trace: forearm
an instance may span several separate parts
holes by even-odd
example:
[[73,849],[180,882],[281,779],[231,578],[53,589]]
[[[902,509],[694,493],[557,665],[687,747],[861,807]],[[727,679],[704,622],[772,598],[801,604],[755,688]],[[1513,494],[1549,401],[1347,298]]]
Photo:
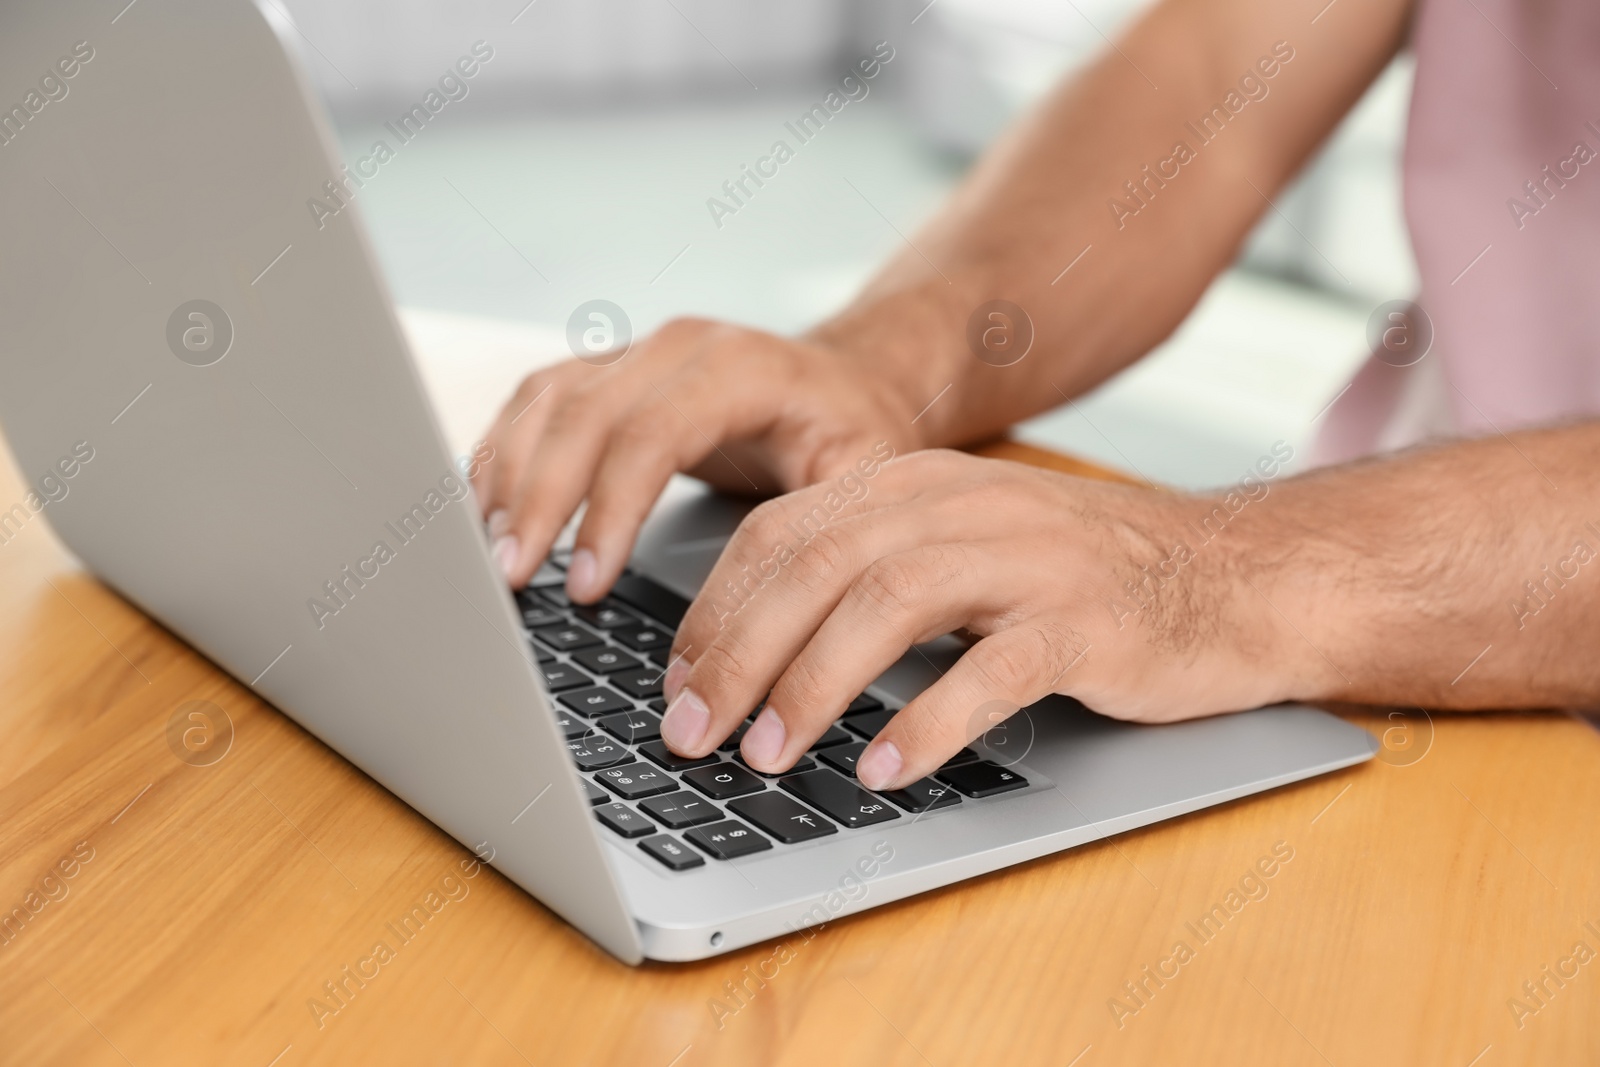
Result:
[[1600,422],[1568,428],[1494,437],[1318,473],[1282,484],[1239,514],[1224,537],[1241,615],[1252,614],[1276,638],[1263,648],[1262,667],[1278,676],[1282,698],[1323,699],[1461,709],[1591,705],[1600,700],[1600,455]]
[[[962,443],[993,433],[1015,421],[1092,387],[1137,358],[1172,331],[1227,262],[1272,195],[1329,131],[1392,54],[1402,36],[1405,0],[1346,0],[1312,28],[1304,11],[1267,0],[1168,0],[1155,8],[1089,69],[1060,87],[986,155],[950,202],[841,314],[812,335],[891,369],[921,403],[953,388],[920,422],[928,444]],[[979,306],[999,298],[1023,307],[1036,331],[1031,351],[1021,363],[999,369],[974,358],[966,340],[968,320]],[[1246,103],[1206,142],[1195,124],[1232,94]],[[1256,100],[1244,96],[1239,81],[1248,74]],[[1191,157],[1179,163],[1174,152],[1181,141]]]

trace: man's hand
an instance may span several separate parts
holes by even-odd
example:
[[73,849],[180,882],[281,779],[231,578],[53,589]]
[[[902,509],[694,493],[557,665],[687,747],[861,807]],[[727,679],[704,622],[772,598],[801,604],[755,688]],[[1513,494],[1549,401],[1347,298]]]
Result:
[[927,774],[992,723],[996,703],[1014,709],[1057,691],[1120,719],[1163,721],[1292,700],[1334,700],[1440,708],[1593,707],[1600,703],[1600,659],[1593,654],[1600,598],[1600,422],[1448,445],[1302,476],[1271,486],[1250,477],[1214,498],[1111,485],[949,452],[925,451],[772,501],[746,519],[678,631],[662,736],[674,750],[693,757],[709,753],[766,697],[766,705],[741,741],[743,755],[758,770],[790,767],[846,705],[912,644],[960,628],[979,639],[952,670],[897,714],[858,760],[858,777],[872,789],[896,788]]
[[710,754],[766,696],[766,705],[740,743],[744,757],[757,769],[775,773],[791,766],[854,698],[912,645],[960,629],[979,639],[953,669],[896,715],[858,761],[858,778],[871,789],[893,789],[927,775],[994,722],[987,712],[999,703],[1013,711],[1052,693],[1067,693],[1112,716],[1149,721],[1257,706],[1287,696],[1255,661],[1286,663],[1268,605],[1231,576],[1234,561],[1225,540],[1206,546],[1184,565],[1182,586],[1153,601],[1146,617],[1124,621],[1114,608],[1128,598],[1124,582],[1142,582],[1141,561],[1153,566],[1170,555],[1178,532],[1205,509],[1194,498],[1083,479],[948,451],[925,451],[884,464],[863,463],[854,474],[764,503],[742,523],[679,629],[665,688],[670,704],[661,731],[669,747],[688,757]]
[[[623,567],[639,524],[673,471],[686,471],[738,493],[792,490],[842,472],[875,441],[887,440],[897,451],[978,441],[1101,382],[1167,336],[1227,262],[1268,201],[1387,62],[1404,36],[1411,0],[1346,0],[1308,36],[1305,12],[1272,0],[1161,0],[1094,64],[1064,83],[987,154],[949,203],[849,306],[799,341],[696,320],[673,322],[610,368],[573,362],[530,376],[486,437],[498,457],[474,483],[510,582],[525,582],[582,501],[589,503],[568,574],[568,593],[583,603],[603,596]],[[1131,224],[1107,206],[1174,149],[1196,115],[1207,114],[1263,67],[1276,41],[1297,57],[1226,131]],[[1022,308],[1034,336],[1031,355],[1016,365],[992,366],[968,347],[974,312],[1001,298]]]
[[613,366],[600,367],[575,360],[532,374],[509,400],[486,438],[498,458],[474,479],[501,566],[512,586],[524,585],[581,502],[589,501],[568,571],[568,592],[579,602],[594,602],[610,588],[628,559],[640,525],[673,472],[687,471],[724,490],[746,493],[789,491],[844,471],[877,440],[888,440],[898,452],[920,446],[912,422],[917,410],[887,367],[827,345],[787,340],[752,330],[697,320],[679,320],[667,325]]

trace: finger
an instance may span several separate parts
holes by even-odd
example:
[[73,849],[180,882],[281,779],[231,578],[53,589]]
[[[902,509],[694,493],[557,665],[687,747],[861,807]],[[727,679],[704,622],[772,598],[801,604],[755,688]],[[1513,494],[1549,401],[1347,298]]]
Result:
[[923,545],[906,552],[885,556],[870,563],[776,682],[764,708],[740,745],[747,762],[760,770],[775,773],[791,767],[855,698],[914,644],[952,630],[970,619],[976,602],[989,598],[988,583],[981,581],[985,568],[973,565],[970,549],[958,544]]
[[[917,479],[907,479],[893,491],[906,499],[907,506],[886,506],[854,515],[827,513],[829,524],[819,529],[797,525],[790,515],[804,515],[804,506],[824,490],[809,489],[760,507],[741,526],[742,542],[729,545],[718,565],[719,574],[737,566],[738,581],[729,578],[719,590],[708,583],[690,610],[701,613],[687,644],[680,627],[673,665],[663,684],[672,691],[661,736],[673,750],[692,757],[707,753],[729,734],[768,690],[833,610],[862,571],[880,557],[907,551],[926,541],[929,523],[960,526],[959,509],[938,508],[939,494],[949,497],[948,487],[933,486],[935,495],[928,503],[912,507]],[[769,554],[751,564],[739,562],[752,557],[750,545],[770,545]],[[771,745],[761,737],[773,728],[772,716],[767,716],[757,743]],[[937,464],[924,468],[926,476],[940,473]]]
[[[509,495],[507,534],[496,540],[496,552],[513,585],[526,582],[589,490],[597,466],[614,428],[657,394],[645,368],[659,374],[694,356],[707,325],[691,320],[670,322],[639,346],[626,366],[620,364],[602,369],[574,363],[564,365],[575,381],[565,384],[568,397],[541,416],[537,444],[520,452],[525,462]],[[593,560],[590,553],[574,553],[577,577],[592,585]]]
[[661,733],[668,746],[683,755],[700,756],[710,752],[744,719],[839,601],[855,577],[878,555],[911,547],[917,531],[889,511],[838,521],[812,538],[781,563],[773,558],[748,573],[742,591],[750,598],[729,608],[718,599],[714,609],[722,612],[721,625],[706,646],[683,658],[688,666],[678,672],[682,684],[668,706]]
[[[673,654],[694,658],[693,650],[710,648],[730,612],[736,612],[778,572],[785,570],[818,535],[848,519],[907,502],[918,497],[939,498],[950,494],[949,484],[941,479],[941,463],[884,464],[868,449],[861,464],[848,474],[764,503],[749,514],[732,537],[677,630]],[[670,683],[682,678],[668,678],[668,700],[675,692]]]
[[[559,395],[552,397],[559,372],[545,371],[529,375],[520,385],[498,414],[486,438],[498,459],[496,463],[480,470],[473,480],[485,517],[505,512],[534,444],[543,428],[544,416],[556,405]],[[505,530],[498,530],[493,533],[498,536]]]
[[517,588],[526,583],[584,497],[613,422],[626,410],[619,411],[614,398],[585,391],[571,395],[545,417],[545,425],[536,443],[528,450],[522,476],[507,504],[510,520],[507,532],[496,540],[494,552],[510,584]]
[[590,487],[588,507],[575,539],[573,560],[568,572],[568,593],[581,603],[597,599],[608,590],[625,565],[641,525],[672,473],[695,467],[729,440],[757,435],[769,426],[784,393],[761,369],[765,361],[757,354],[730,346],[711,353],[701,361],[660,382],[653,384],[629,416],[616,422]]
[[597,600],[612,587],[632,552],[639,529],[673,473],[697,462],[712,448],[671,409],[658,405],[643,408],[618,424],[603,451],[589,493],[589,502],[575,539],[573,556],[567,571],[567,594],[582,604]]
[[1019,624],[984,638],[967,651],[950,671],[893,717],[857,760],[857,777],[866,788],[881,791],[900,788],[933,772],[967,743],[996,723],[977,711],[998,701],[1010,709],[1030,705],[1052,692],[1062,676],[1082,658],[1088,646],[1080,634],[1061,623],[1039,621]]

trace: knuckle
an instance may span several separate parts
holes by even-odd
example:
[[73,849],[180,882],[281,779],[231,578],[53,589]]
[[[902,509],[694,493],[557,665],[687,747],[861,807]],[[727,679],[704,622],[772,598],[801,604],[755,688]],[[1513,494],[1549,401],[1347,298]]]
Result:
[[1088,642],[1086,636],[1069,625],[1055,621],[1046,621],[1031,627],[1039,665],[1036,675],[1041,682],[1053,685],[1085,655],[1088,649]]
[[521,491],[511,502],[511,529],[522,541],[524,552],[531,545],[537,545],[544,550],[548,550],[548,542],[553,540],[559,527],[552,529],[552,523],[545,511],[536,505],[536,494]]
[[1005,641],[986,639],[967,653],[974,658],[973,665],[981,681],[995,696],[1013,696],[1029,688],[1028,682],[1034,671],[1035,659],[1030,651],[1036,644],[1027,634],[1004,631],[1010,635]]
[[704,697],[725,694],[737,688],[744,676],[743,664],[749,661],[749,651],[743,640],[734,633],[724,631],[706,649],[693,666],[691,686]]
[[800,556],[804,559],[806,565],[796,569],[800,580],[814,592],[834,588],[849,573],[853,552],[843,536],[833,530],[825,529],[816,534],[806,543]]
[[793,713],[807,711],[814,714],[825,711],[835,714],[843,708],[830,708],[826,706],[830,692],[825,675],[814,662],[801,658],[793,663],[773,688],[772,702],[780,709]]
[[762,502],[750,511],[740,526],[740,531],[766,541],[778,532],[784,520],[784,506],[779,498],[772,498]]
[[860,597],[880,612],[894,616],[904,616],[916,610],[926,598],[927,584],[921,567],[901,557],[893,557],[877,560],[868,566],[854,587]]
[[662,407],[650,406],[635,412],[618,426],[614,432],[612,443],[613,448],[632,453],[655,453],[661,450],[663,442],[670,438],[669,423],[665,416],[666,412]]
[[1029,703],[1049,687],[1077,662],[1087,648],[1085,638],[1071,627],[1057,622],[1040,622],[1015,627],[983,641],[971,653],[981,653],[973,664],[996,694],[1009,697],[1020,703]]
[[548,415],[548,429],[546,436],[553,437],[585,431],[593,432],[594,428],[606,424],[608,415],[614,410],[612,405],[600,402],[587,390],[572,389],[561,398],[561,402],[553,405]]
[[903,461],[909,468],[930,472],[942,472],[961,465],[972,458],[963,453],[950,448],[934,448],[913,452],[904,457]]
[[931,482],[938,482],[950,476],[950,457],[961,455],[946,449],[924,449],[900,453],[883,465],[883,470],[892,484],[904,486],[916,486]]

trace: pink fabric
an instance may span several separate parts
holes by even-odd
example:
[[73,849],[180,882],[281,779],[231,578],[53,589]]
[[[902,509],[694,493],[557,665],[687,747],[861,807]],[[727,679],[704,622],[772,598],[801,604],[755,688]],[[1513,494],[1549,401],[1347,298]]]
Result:
[[[1420,0],[1414,35],[1416,77],[1403,167],[1406,215],[1421,275],[1419,303],[1432,320],[1436,336],[1430,354],[1416,366],[1400,369],[1371,358],[1327,415],[1315,453],[1321,462],[1333,462],[1408,444],[1437,431],[1476,435],[1600,415],[1600,3],[1595,0]],[[1432,406],[1448,425],[1417,416]],[[1429,390],[1439,394],[1432,402],[1416,396]]]

